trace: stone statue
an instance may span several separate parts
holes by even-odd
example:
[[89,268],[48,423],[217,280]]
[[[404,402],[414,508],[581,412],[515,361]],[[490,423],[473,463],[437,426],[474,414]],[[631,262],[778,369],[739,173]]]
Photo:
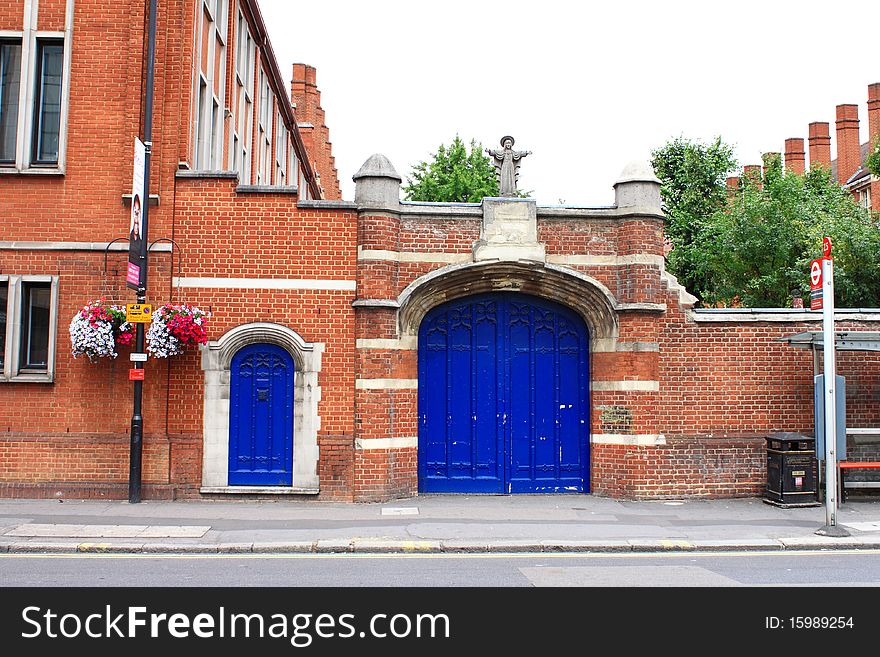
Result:
[[531,154],[531,151],[516,151],[512,150],[515,140],[510,136],[505,136],[500,140],[503,150],[486,149],[487,154],[493,158],[499,185],[499,193],[501,197],[517,197],[517,190],[518,171],[521,159]]

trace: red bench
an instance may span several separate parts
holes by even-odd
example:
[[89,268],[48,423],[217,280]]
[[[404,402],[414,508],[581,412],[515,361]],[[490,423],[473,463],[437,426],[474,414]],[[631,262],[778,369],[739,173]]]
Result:
[[880,469],[880,461],[842,461],[838,463],[840,471],[840,481],[841,501],[845,502],[847,497],[846,493],[845,478],[846,471],[857,469]]

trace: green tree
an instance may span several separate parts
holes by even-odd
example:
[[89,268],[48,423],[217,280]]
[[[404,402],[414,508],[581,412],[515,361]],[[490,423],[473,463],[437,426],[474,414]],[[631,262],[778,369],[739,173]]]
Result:
[[866,166],[870,172],[877,176],[880,176],[880,137],[876,137],[873,143],[866,159]]
[[719,302],[729,305],[738,300],[746,307],[789,307],[791,291],[798,289],[807,297],[809,289],[808,274],[810,261],[820,256],[823,235],[832,237],[835,266],[835,303],[841,307],[875,307],[880,305],[880,228],[877,217],[857,204],[850,193],[842,189],[825,169],[816,169],[802,176],[783,171],[781,160],[775,158],[765,164],[763,176],[742,177],[739,190],[733,194],[725,207],[717,209],[708,219],[696,247],[702,256],[698,270],[707,285],[701,292],[705,303]]
[[472,139],[469,152],[457,134],[451,145],[440,145],[429,161],[423,161],[414,166],[407,178],[407,183],[404,187],[406,199],[416,201],[443,202],[480,202],[483,197],[498,196],[499,188],[494,169],[481,144]]
[[668,268],[688,290],[698,294],[711,287],[708,279],[711,275],[704,266],[703,237],[708,227],[706,222],[719,209],[725,207],[727,200],[726,176],[737,167],[732,146],[723,143],[719,136],[710,144],[678,137],[652,152],[652,166],[662,183],[661,192],[666,220],[665,231],[674,248],[668,255]]

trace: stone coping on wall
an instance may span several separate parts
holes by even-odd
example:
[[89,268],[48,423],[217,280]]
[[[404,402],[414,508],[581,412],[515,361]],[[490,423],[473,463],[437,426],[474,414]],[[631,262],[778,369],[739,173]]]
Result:
[[[696,322],[728,322],[732,323],[753,322],[820,322],[823,318],[823,312],[804,309],[772,308],[732,308],[730,309],[695,309],[690,311],[692,319]],[[880,308],[839,308],[835,310],[834,317],[835,321],[859,321],[880,322]]]
[[[609,206],[587,207],[539,206],[536,209],[538,218],[567,219],[573,220],[590,219],[604,219],[608,220],[619,219],[635,216],[661,219],[665,216],[654,207],[625,207]],[[483,210],[482,203],[439,203],[401,201],[399,213],[405,216],[417,216],[429,218],[475,218],[483,216]]]
[[300,200],[296,203],[298,208],[309,209],[337,209],[354,210],[358,209],[358,205],[354,202],[337,200]]

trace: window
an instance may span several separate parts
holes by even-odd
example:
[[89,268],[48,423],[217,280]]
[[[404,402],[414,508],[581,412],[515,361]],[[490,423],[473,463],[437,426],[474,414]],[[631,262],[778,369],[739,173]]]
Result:
[[8,281],[0,281],[0,376],[2,376],[6,359],[5,355],[6,353],[7,317],[7,310],[9,298],[9,286]]
[[299,173],[298,198],[302,200],[309,200],[311,196],[310,190],[308,184],[308,180],[304,171],[300,168]]
[[233,152],[231,159],[233,170],[238,171],[241,184],[250,184],[251,176],[251,147],[253,136],[254,91],[253,85],[255,54],[256,56],[255,44],[251,36],[243,13],[239,10],[237,21],[235,65],[235,94],[232,101],[235,111],[234,133],[232,141]]
[[40,165],[57,165],[58,161],[61,119],[63,52],[63,42],[55,40],[37,40],[36,77],[33,121],[32,149],[32,163]]
[[260,99],[258,133],[258,159],[257,184],[267,185],[271,184],[271,161],[272,155],[271,146],[274,111],[274,96],[270,89],[268,74],[260,70]]
[[196,132],[197,136],[195,165],[197,169],[206,169],[206,160],[209,156],[210,148],[207,144],[208,130],[206,126],[208,122],[203,109],[206,106],[208,94],[207,90],[208,88],[207,82],[204,78],[200,76],[199,83],[198,106],[198,111],[196,117]]
[[8,275],[0,277],[0,381],[27,382],[49,382],[53,381],[57,307],[58,277],[46,276],[28,276]]
[[278,128],[276,136],[276,161],[275,184],[282,186],[286,184],[287,156],[289,140],[289,134],[281,116],[277,116]]
[[0,40],[0,165],[14,165],[16,158],[16,149],[21,73],[21,41]]
[[859,200],[859,204],[863,207],[867,209],[871,209],[871,191],[870,186],[858,191]]
[[224,117],[222,100],[225,96],[226,62],[226,44],[227,0],[204,0],[199,11],[196,60],[198,67],[195,83],[195,105],[193,115],[193,124],[195,150],[193,160],[196,170],[219,170],[223,168]]
[[66,117],[65,61],[68,54],[62,32],[37,32],[26,25],[21,36],[0,38],[0,167],[21,171],[33,168],[62,168]]
[[46,370],[48,362],[51,298],[51,283],[31,283],[25,282],[22,286],[22,307],[21,326],[20,369],[25,370]]

